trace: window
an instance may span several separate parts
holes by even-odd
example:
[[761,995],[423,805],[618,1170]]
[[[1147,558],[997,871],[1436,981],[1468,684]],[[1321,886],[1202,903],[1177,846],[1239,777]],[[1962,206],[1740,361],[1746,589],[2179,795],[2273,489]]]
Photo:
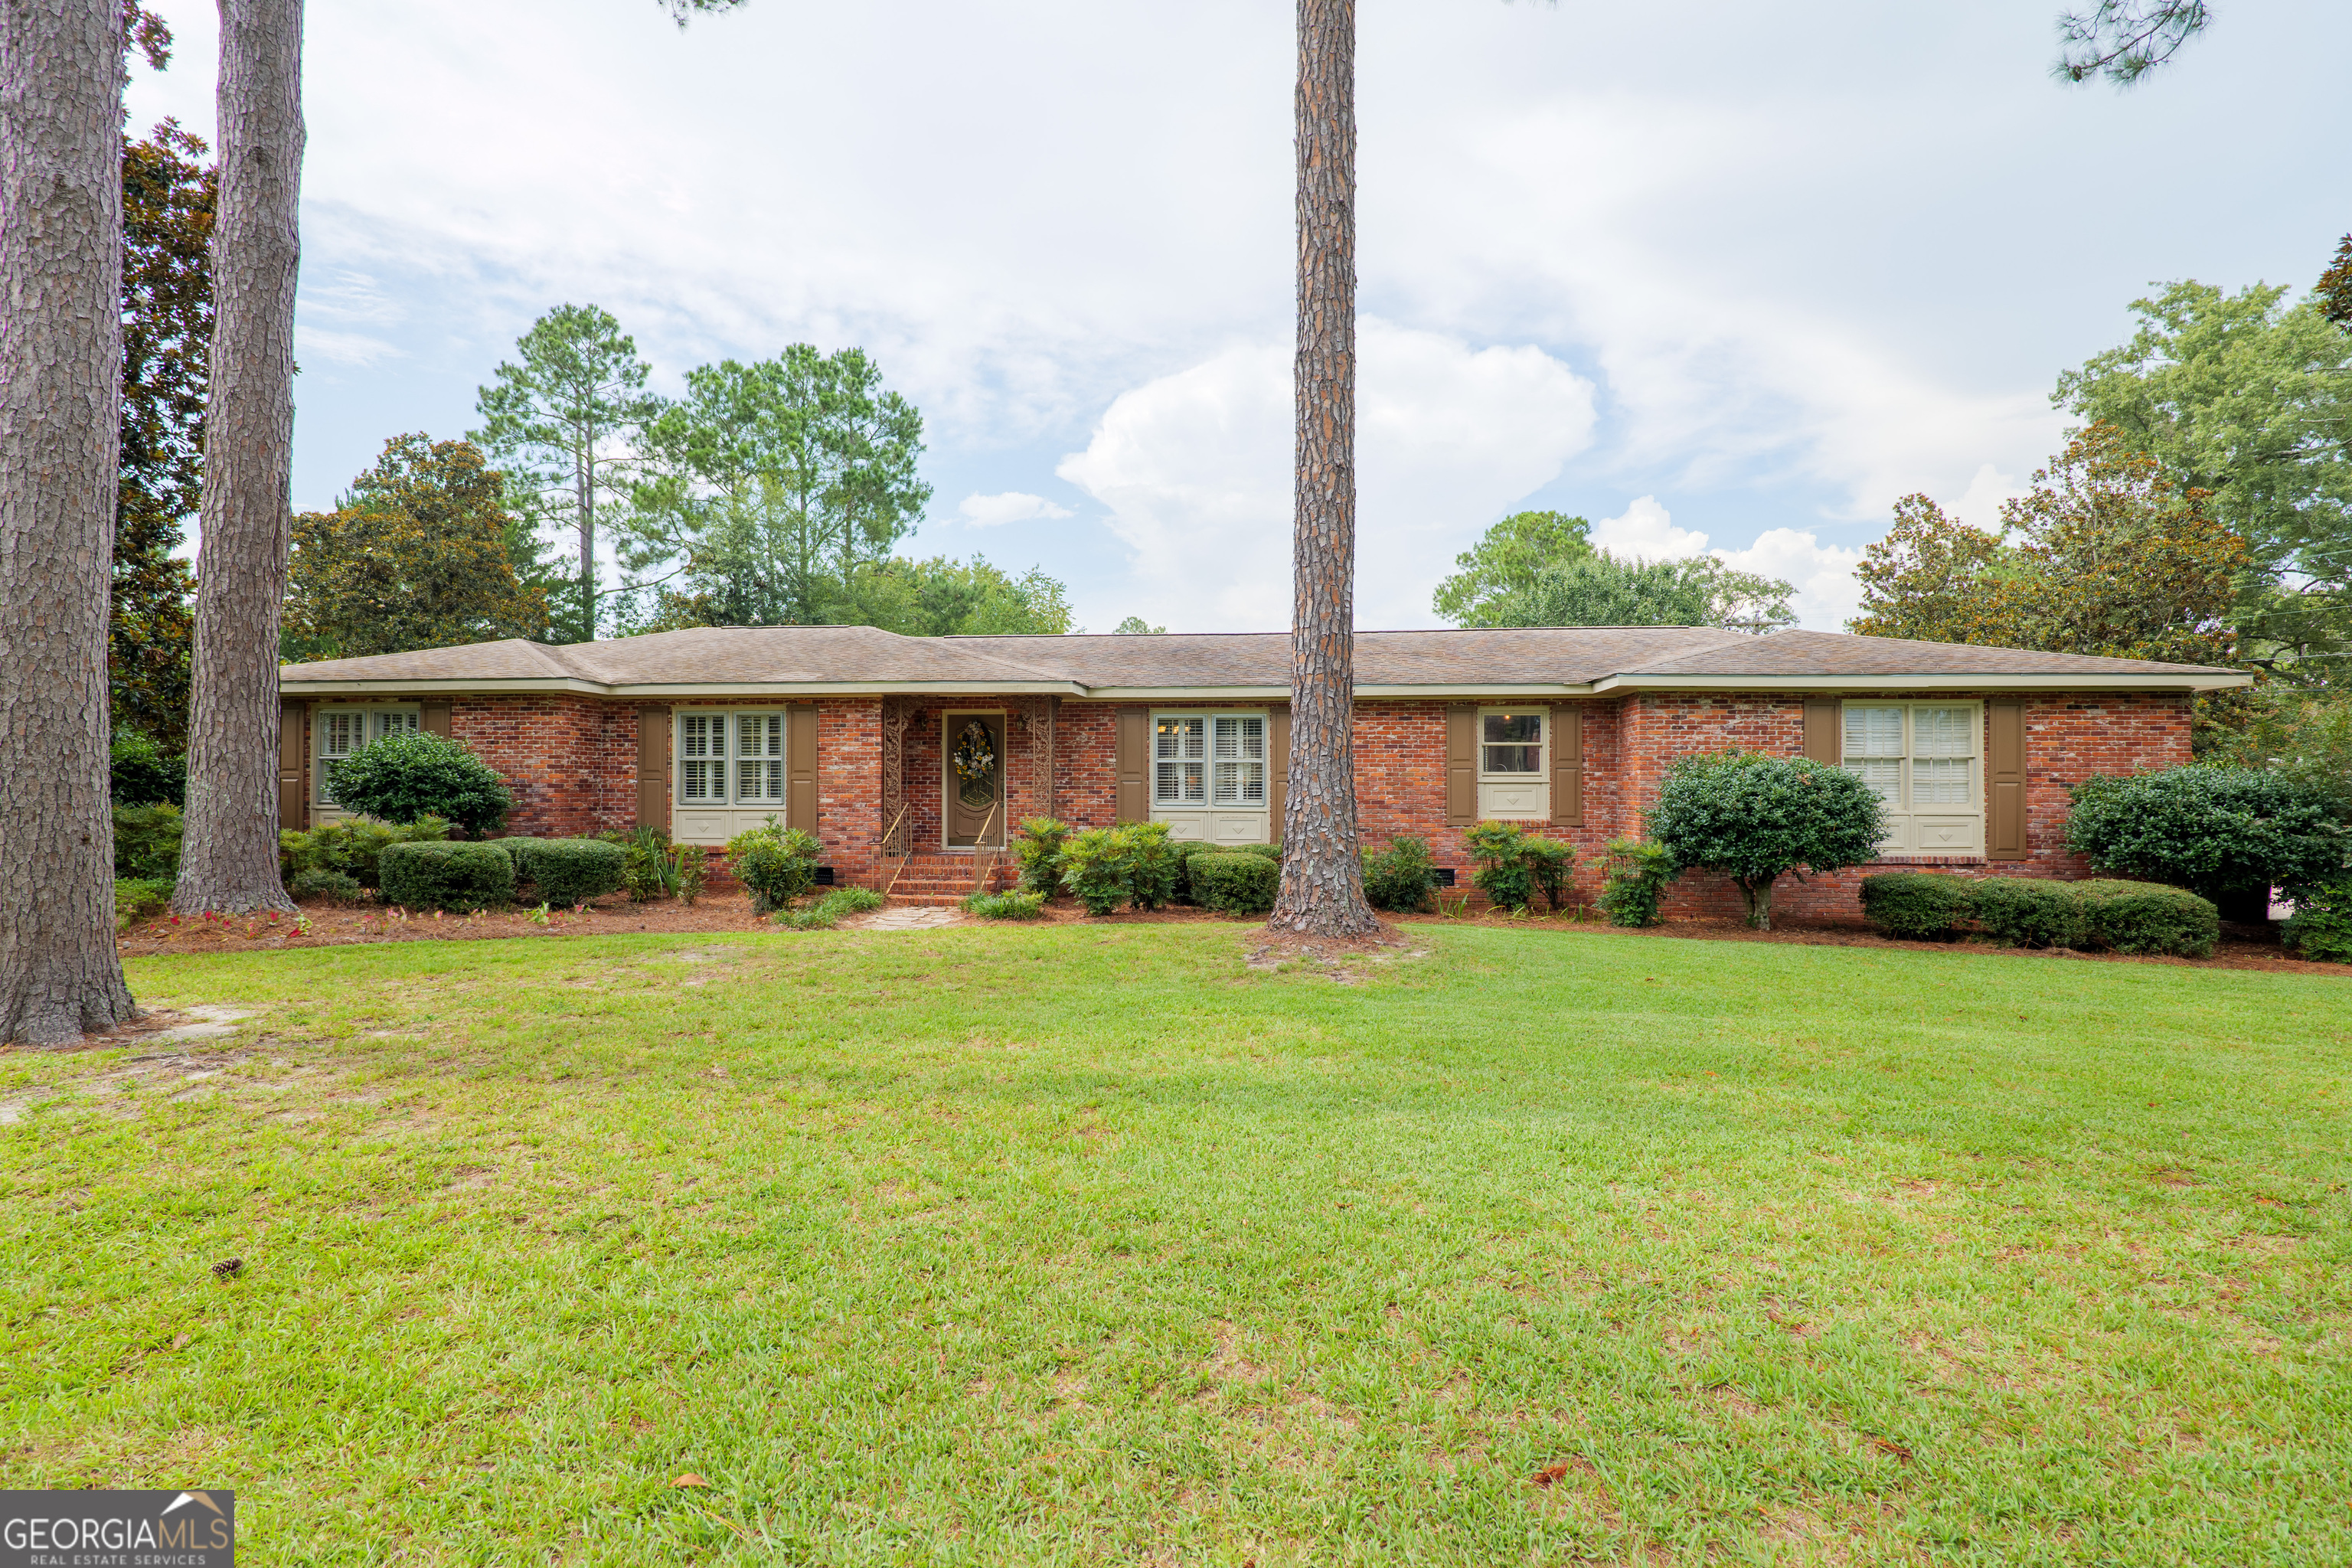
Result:
[[781,805],[786,799],[785,715],[773,713],[687,713],[677,717],[677,799],[682,805]]
[[1480,774],[1486,778],[1519,779],[1539,776],[1544,771],[1544,714],[1538,710],[1487,711],[1481,714]]
[[1890,703],[1847,702],[1842,710],[1843,766],[1862,779],[1885,804],[1888,815],[1887,850],[1969,851],[1981,847],[1981,804],[1978,753],[1982,712],[1979,705],[1941,702]]
[[1208,807],[1228,810],[1262,811],[1268,805],[1267,718],[1262,714],[1163,714],[1155,716],[1153,749],[1153,802],[1155,805]]
[[388,734],[415,731],[419,726],[419,710],[413,708],[320,709],[313,716],[314,759],[313,774],[318,805],[331,808],[336,805],[331,791],[330,764],[352,755],[365,745]]
[[1215,805],[1262,808],[1266,805],[1266,720],[1261,716],[1219,716],[1213,719],[1213,802]]

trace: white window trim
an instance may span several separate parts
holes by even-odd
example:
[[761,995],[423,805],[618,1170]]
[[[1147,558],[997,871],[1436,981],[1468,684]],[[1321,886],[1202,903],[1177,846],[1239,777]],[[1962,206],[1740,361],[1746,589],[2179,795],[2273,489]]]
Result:
[[[1490,705],[1478,708],[1475,718],[1476,776],[1478,783],[1517,784],[1535,782],[1548,784],[1550,779],[1553,716],[1549,707],[1539,705]],[[1486,742],[1485,739],[1485,721],[1487,716],[1509,715],[1536,715],[1539,731],[1539,767],[1534,773],[1489,772],[1486,766]]]
[[310,752],[311,791],[314,807],[331,811],[342,810],[328,795],[327,763],[350,755],[349,752],[331,756],[325,750],[329,716],[347,713],[362,715],[365,730],[360,743],[362,747],[382,737],[383,715],[401,714],[409,716],[408,729],[421,729],[421,705],[416,703],[338,702],[315,706],[310,714]]
[[[1985,813],[1984,767],[1986,748],[1985,706],[1982,701],[1922,699],[1883,701],[1850,700],[1840,703],[1838,724],[1840,766],[1846,767],[1846,712],[1852,709],[1900,708],[1903,711],[1903,749],[1897,801],[1885,803],[1885,813],[1891,817],[1976,817],[1981,822]],[[1912,797],[1916,743],[1915,712],[1921,708],[1943,710],[1962,709],[1969,713],[1969,803],[1962,805],[1917,804]]]
[[[1265,815],[1270,811],[1274,770],[1274,730],[1269,710],[1260,709],[1172,709],[1152,710],[1150,716],[1150,807],[1153,812],[1244,813]],[[1256,761],[1263,772],[1258,803],[1218,804],[1215,799],[1214,722],[1219,719],[1255,719],[1260,721],[1266,754]],[[1157,742],[1160,721],[1172,719],[1198,719],[1203,721],[1203,775],[1205,798],[1200,801],[1163,799],[1159,793]]]
[[[671,785],[674,810],[698,811],[731,810],[765,812],[782,816],[787,809],[791,785],[791,725],[787,708],[743,708],[680,709],[673,713]],[[782,728],[782,750],[774,756],[745,757],[740,751],[740,721],[752,718],[778,720]],[[742,795],[740,764],[746,761],[776,762],[782,774],[782,794],[746,799]],[[690,719],[719,720],[720,747],[716,758],[688,759],[685,751],[686,722]],[[692,760],[715,761],[720,769],[721,793],[716,797],[690,798],[686,795],[685,768]]]

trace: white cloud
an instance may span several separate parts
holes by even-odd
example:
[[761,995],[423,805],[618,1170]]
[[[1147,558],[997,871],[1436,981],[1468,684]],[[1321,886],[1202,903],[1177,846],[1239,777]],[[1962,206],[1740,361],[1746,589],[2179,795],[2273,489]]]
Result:
[[[1084,451],[1066,456],[1056,471],[1109,509],[1108,527],[1132,552],[1146,618],[1181,630],[1272,629],[1289,624],[1293,405],[1288,346],[1239,346],[1118,395]],[[1566,459],[1590,444],[1594,425],[1593,387],[1559,361],[1532,346],[1474,348],[1459,339],[1367,319],[1360,324],[1358,624],[1366,626],[1431,626],[1428,595],[1444,564],[1496,514],[1555,477]]]
[[2001,506],[2004,501],[2024,495],[2027,490],[2012,476],[2000,471],[1992,463],[1981,465],[1963,493],[1945,510],[1972,526],[1988,532],[1998,532],[2001,524]]
[[1861,551],[1822,544],[1812,531],[1781,527],[1766,530],[1745,549],[1708,548],[1708,534],[1675,526],[1668,510],[1651,495],[1634,500],[1623,515],[1596,521],[1590,536],[1593,544],[1622,559],[1670,560],[1709,554],[1737,569],[1790,583],[1795,591],[1790,602],[1802,627],[1835,632],[1858,611],[1859,586],[1853,574],[1862,557]]
[[966,526],[982,528],[1025,521],[1066,519],[1074,515],[1072,511],[1036,495],[1016,490],[992,495],[972,494],[965,497],[957,509]]
[[297,360],[319,362],[368,368],[384,360],[405,357],[404,351],[395,344],[367,334],[334,331],[297,323]]

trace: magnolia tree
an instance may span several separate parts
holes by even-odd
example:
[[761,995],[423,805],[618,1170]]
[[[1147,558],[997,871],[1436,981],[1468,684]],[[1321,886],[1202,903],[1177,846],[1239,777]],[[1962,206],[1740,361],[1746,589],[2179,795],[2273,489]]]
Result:
[[1677,869],[1700,869],[1727,876],[1741,889],[1751,927],[1769,931],[1773,888],[1781,874],[1830,873],[1874,859],[1885,831],[1882,799],[1856,776],[1819,762],[1731,752],[1681,759],[1670,769],[1648,820],[1649,834],[1671,855]]

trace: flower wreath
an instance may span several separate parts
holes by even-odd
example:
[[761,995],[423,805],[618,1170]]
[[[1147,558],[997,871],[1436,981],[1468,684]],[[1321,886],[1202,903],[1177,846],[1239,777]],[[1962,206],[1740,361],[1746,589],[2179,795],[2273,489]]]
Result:
[[991,737],[985,725],[975,720],[969,722],[960,737],[952,753],[952,760],[960,779],[968,782],[977,782],[991,776],[997,760],[991,744]]

